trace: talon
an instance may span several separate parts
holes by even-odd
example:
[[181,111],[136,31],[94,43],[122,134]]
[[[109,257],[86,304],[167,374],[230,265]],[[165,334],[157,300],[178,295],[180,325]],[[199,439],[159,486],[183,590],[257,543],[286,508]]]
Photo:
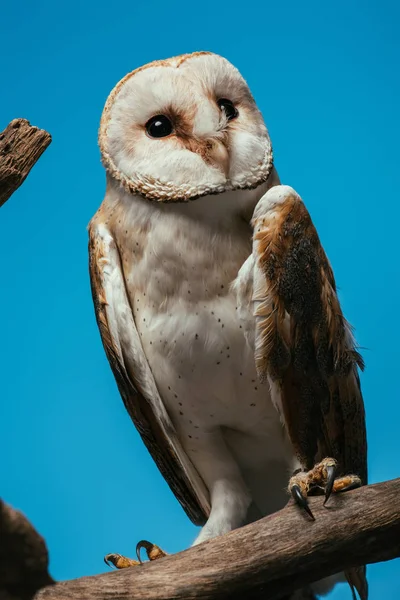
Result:
[[355,481],[353,482],[347,486],[337,491],[339,492],[336,493],[341,493],[353,490],[359,488],[361,485],[361,481]]
[[306,497],[304,497],[299,486],[296,484],[291,487],[291,492],[292,496],[297,504],[306,511],[313,521],[315,521],[315,518],[308,504]]
[[111,555],[107,555],[103,557],[105,558],[103,559],[106,565],[110,567],[111,567],[110,563],[108,561],[108,557]]
[[117,569],[120,569],[135,566],[139,564],[138,562],[128,558],[119,554],[114,553],[112,554],[108,554],[104,557],[104,561],[109,567],[113,566]]
[[104,556],[104,561],[106,565],[112,568],[116,566],[115,565],[114,561],[116,561],[122,556],[118,554],[108,554]]
[[166,556],[166,553],[158,546],[146,540],[142,540],[137,543],[136,549],[136,553],[140,564],[142,564],[140,553],[141,548],[145,548],[149,561],[153,561]]
[[145,548],[147,554],[149,557],[149,552],[151,551],[153,544],[145,540],[142,540],[137,543],[136,548],[136,553],[138,560],[140,564],[144,564],[141,558],[140,552],[142,548]]
[[325,499],[323,505],[325,506],[331,495],[333,488],[337,469],[337,465],[330,465],[326,467],[327,476],[325,490]]

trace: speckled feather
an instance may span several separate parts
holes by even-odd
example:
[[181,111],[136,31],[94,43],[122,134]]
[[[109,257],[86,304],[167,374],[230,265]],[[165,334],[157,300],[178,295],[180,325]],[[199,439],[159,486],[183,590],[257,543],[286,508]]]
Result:
[[[280,388],[283,412],[291,440],[301,463],[308,469],[327,455],[338,459],[341,474],[355,473],[367,484],[367,477],[365,417],[357,367],[363,368],[363,361],[355,346],[350,327],[343,315],[337,295],[333,273],[307,209],[293,189],[282,186],[278,196],[272,189],[258,206],[253,220],[255,260],[265,279],[264,289],[268,299],[257,310],[257,336],[259,341],[256,353],[257,370],[261,377],[268,375]],[[288,318],[290,327],[285,326]]]
[[[151,379],[150,373],[144,374],[139,362],[135,360],[137,368],[129,374],[131,362],[124,354],[124,348],[115,326],[115,319],[112,313],[113,296],[107,292],[112,274],[109,269],[120,269],[119,253],[115,244],[106,231],[95,229],[93,225],[89,229],[90,238],[89,245],[91,286],[96,316],[105,351],[113,371],[123,401],[145,444],[161,472],[188,515],[194,523],[200,525],[204,523],[209,512],[207,496],[200,483],[198,489],[193,490],[193,479],[187,471],[176,447],[176,434],[172,425],[168,418],[161,419],[154,403],[154,395],[150,396],[140,379],[146,376]],[[129,304],[123,291],[123,299]],[[143,355],[140,360],[146,360]],[[110,320],[114,321],[110,327]]]

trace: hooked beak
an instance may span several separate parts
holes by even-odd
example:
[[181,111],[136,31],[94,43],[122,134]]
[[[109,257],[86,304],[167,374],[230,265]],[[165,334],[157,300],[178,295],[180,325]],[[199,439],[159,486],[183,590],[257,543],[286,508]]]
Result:
[[207,153],[206,157],[209,163],[213,166],[221,170],[224,174],[227,179],[229,177],[230,163],[230,159],[229,152],[224,139],[223,138],[219,139],[214,138],[207,141]]
[[187,149],[201,156],[204,161],[211,166],[220,170],[228,180],[230,168],[230,158],[228,148],[228,139],[225,132],[219,132],[215,135],[204,137],[194,137],[190,138],[185,136],[182,140]]

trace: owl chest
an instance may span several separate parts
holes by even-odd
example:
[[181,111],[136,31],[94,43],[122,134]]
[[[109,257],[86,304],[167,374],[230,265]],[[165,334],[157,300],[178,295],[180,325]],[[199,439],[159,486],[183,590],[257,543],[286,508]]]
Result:
[[194,436],[220,425],[252,431],[259,429],[263,432],[277,417],[270,400],[268,387],[257,381],[253,353],[246,342],[238,316],[235,294],[229,289],[248,253],[247,239],[239,239],[233,245],[220,240],[218,252],[215,247],[175,243],[160,256],[156,243],[150,244],[141,261],[129,275],[131,303],[142,345],[164,403],[176,427],[186,431],[191,429]]
[[255,370],[253,353],[246,343],[237,315],[234,296],[196,304],[189,308],[179,302],[169,305],[169,312],[161,314],[145,304],[137,313],[139,334],[159,391],[168,411],[176,425],[186,428],[193,424],[203,430],[217,426],[252,429],[259,426],[260,418],[267,416],[271,407],[268,401],[269,391],[265,385],[259,384]]

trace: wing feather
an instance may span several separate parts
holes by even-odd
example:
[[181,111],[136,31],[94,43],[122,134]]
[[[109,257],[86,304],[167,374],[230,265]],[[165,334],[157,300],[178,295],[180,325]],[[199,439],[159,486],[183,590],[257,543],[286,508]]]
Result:
[[208,493],[200,477],[181,446],[175,430],[162,401],[141,344],[128,298],[126,292],[118,248],[106,225],[92,222],[89,228],[89,246],[91,286],[97,321],[105,350],[126,407],[145,444],[162,474],[191,520],[196,524],[200,525],[204,523],[210,511]]
[[357,368],[363,368],[363,360],[356,349],[351,329],[344,317],[339,302],[333,273],[307,209],[295,191],[287,186],[275,186],[268,191],[259,202],[253,215],[253,254],[242,268],[236,285],[238,292],[239,315],[246,315],[246,325],[253,327],[255,361],[260,380],[269,379],[273,392],[272,397],[281,414],[296,453],[303,467],[312,468],[317,461],[326,456],[332,456],[338,460],[342,472],[358,474],[363,482],[367,483],[367,451],[364,407]]
[[[337,459],[341,474],[357,474],[363,483],[367,484],[367,448],[364,405],[357,368],[363,368],[363,360],[356,349],[351,329],[344,317],[339,302],[333,273],[309,214],[300,198],[293,189],[286,186],[275,186],[268,191],[258,203],[253,216],[253,253],[242,267],[235,285],[238,301],[238,313],[243,322],[247,339],[254,348],[256,367],[260,380],[269,380],[272,400],[280,414],[295,452],[303,468],[310,469],[318,462],[328,456]],[[363,600],[369,598],[365,566],[345,572],[354,594],[354,587]]]

